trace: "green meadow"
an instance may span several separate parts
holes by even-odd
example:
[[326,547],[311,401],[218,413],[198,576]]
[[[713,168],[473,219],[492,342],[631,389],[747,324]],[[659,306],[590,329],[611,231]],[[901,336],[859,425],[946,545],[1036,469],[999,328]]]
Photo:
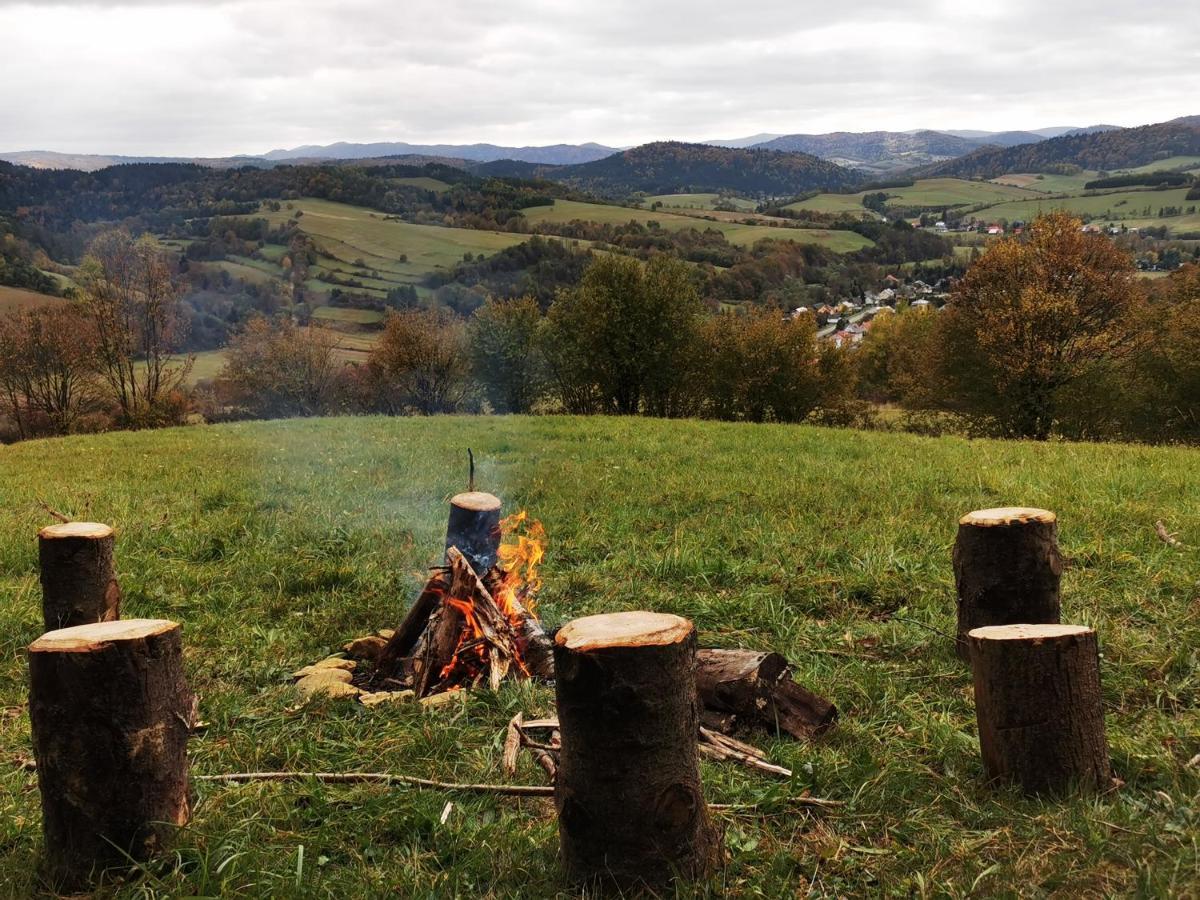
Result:
[[[919,179],[912,186],[879,189],[889,196],[888,205],[900,207],[922,207],[932,209],[950,208],[1024,199],[1037,194],[1026,188],[992,182],[974,181],[952,178]],[[861,214],[868,212],[861,202],[867,193],[875,193],[879,191],[864,191],[852,194],[822,194],[790,205],[786,208],[819,212],[838,213],[847,212]]]
[[[475,451],[478,485],[544,522],[549,538],[541,612],[550,626],[584,614],[641,608],[675,612],[695,620],[702,644],[779,650],[793,661],[800,681],[837,702],[839,725],[814,743],[751,736],[792,778],[778,781],[727,763],[702,762],[706,795],[724,832],[727,866],[693,893],[702,896],[1196,896],[1200,891],[1200,712],[1200,618],[1197,607],[1200,534],[1200,454],[1183,448],[980,441],[797,427],[610,418],[445,417],[400,419],[366,417],[210,426],[27,442],[0,452],[0,897],[33,894],[41,842],[36,773],[30,770],[25,647],[41,633],[35,531],[49,520],[40,505],[115,524],[124,616],[168,617],[183,623],[187,670],[204,724],[189,744],[192,772],[373,770],[460,781],[502,782],[501,743],[510,716],[551,714],[554,694],[547,686],[510,683],[438,709],[299,700],[288,674],[357,636],[397,624],[441,549],[448,498],[466,485],[465,447]],[[306,783],[199,784],[192,820],[169,853],[130,880],[102,885],[101,897],[527,897],[577,896],[559,880],[554,809],[543,800]],[[1124,785],[1097,798],[1033,799],[983,783],[969,674],[951,649],[955,602],[949,553],[960,513],[1008,503],[1049,507],[1060,516],[1064,620],[1095,626],[1101,639],[1103,694],[1113,764]],[[544,784],[543,771],[523,756],[515,781]],[[816,811],[793,802],[806,793],[844,804]],[[1184,545],[1171,548],[1154,536],[1160,518]]]
[[730,205],[741,211],[753,212],[758,205],[753,201],[737,197],[724,197],[715,193],[681,193],[650,196],[644,198],[643,204],[648,206],[656,202],[667,208],[695,209],[712,211],[718,203]]
[[552,205],[529,208],[522,211],[532,225],[544,222],[562,224],[577,220],[620,225],[634,221],[642,223],[657,222],[663,229],[676,230],[694,228],[701,231],[712,229],[722,232],[730,243],[740,246],[748,246],[763,238],[821,244],[836,252],[850,252],[873,244],[870,240],[856,233],[842,230],[785,228],[765,225],[751,225],[721,220],[711,220],[685,214],[567,200],[556,200]]

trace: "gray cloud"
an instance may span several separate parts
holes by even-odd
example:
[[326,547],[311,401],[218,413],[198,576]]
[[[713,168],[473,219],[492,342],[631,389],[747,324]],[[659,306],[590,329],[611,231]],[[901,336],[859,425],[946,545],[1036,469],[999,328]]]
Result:
[[0,84],[7,85],[0,117],[0,149],[219,155],[338,140],[365,141],[540,143],[593,140],[622,145],[662,138],[699,139],[750,133],[928,127],[1001,129],[1104,122],[1133,125],[1200,111],[1200,5],[1149,0],[1136,6],[1106,0],[977,4],[951,0],[828,2],[625,0],[589,4],[544,0],[434,0],[321,2],[300,0],[0,2]]

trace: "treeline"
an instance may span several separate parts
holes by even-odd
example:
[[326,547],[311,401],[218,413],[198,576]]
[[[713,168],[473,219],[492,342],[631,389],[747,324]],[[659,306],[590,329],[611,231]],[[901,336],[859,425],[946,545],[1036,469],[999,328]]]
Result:
[[1192,182],[1192,177],[1184,173],[1160,171],[1155,172],[1104,177],[1086,182],[1084,186],[1085,190],[1145,186],[1166,188],[1186,185]]
[[860,397],[901,406],[911,428],[1016,438],[1200,442],[1200,266],[1188,265],[1148,287],[1136,275],[1131,256],[1102,235],[1081,233],[1079,221],[1060,212],[1034,220],[1024,236],[995,244],[965,274],[944,312],[934,314],[911,310],[875,321],[857,352]]
[[849,353],[817,341],[811,318],[789,319],[760,309],[747,314],[708,315],[686,264],[661,254],[648,261],[604,254],[592,260],[577,288],[560,293],[545,313],[534,296],[489,301],[468,320],[444,310],[406,310],[391,315],[365,366],[339,367],[337,334],[321,329],[299,329],[289,319],[257,319],[230,344],[228,365],[213,389],[210,414],[257,417],[342,413],[554,412],[700,417],[752,421],[853,421],[861,406],[852,397]]

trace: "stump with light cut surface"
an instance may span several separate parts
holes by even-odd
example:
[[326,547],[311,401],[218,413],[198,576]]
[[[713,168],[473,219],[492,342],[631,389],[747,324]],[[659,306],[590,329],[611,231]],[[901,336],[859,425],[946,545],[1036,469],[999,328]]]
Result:
[[1086,792],[1109,786],[1111,775],[1100,690],[1098,647],[1095,631],[1084,626],[1063,624],[1015,625],[974,628],[969,634],[981,752],[987,777],[993,780],[1013,782],[1029,793],[1061,793],[1075,788]]
[[569,878],[577,882],[611,882],[621,886],[664,884],[674,877],[699,878],[712,871],[721,858],[720,842],[702,795],[697,748],[698,706],[695,683],[696,632],[691,622],[676,616],[641,611],[579,618],[560,629],[555,640],[556,694],[562,744],[556,791],[562,861]]
[[30,715],[43,814],[46,861],[50,880],[61,889],[84,887],[101,870],[148,859],[165,844],[174,828],[187,822],[189,815],[186,746],[192,720],[193,698],[184,679],[180,626],[171,621],[135,619],[78,626],[49,632],[29,646]]
[[1057,541],[1057,520],[1054,512],[1032,508],[1007,507],[974,511],[961,518],[953,554],[953,565],[958,599],[956,652],[964,660],[968,659],[967,633],[972,629],[995,625],[1056,623],[1060,621],[1060,581],[1063,568]]
[[45,527],[38,534],[40,570],[43,598],[43,616],[45,628],[50,630],[119,619],[120,592],[114,571],[114,532],[110,526],[98,523],[73,522]]

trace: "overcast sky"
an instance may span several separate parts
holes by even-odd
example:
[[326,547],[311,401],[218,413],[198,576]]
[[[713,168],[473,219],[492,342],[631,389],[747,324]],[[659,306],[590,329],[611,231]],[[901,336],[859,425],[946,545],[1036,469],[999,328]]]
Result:
[[820,0],[262,0],[35,2],[0,1],[0,151],[22,150],[216,156],[335,141],[484,142],[517,145],[589,141],[625,146],[663,138],[695,140],[770,132],[943,128],[996,130],[1105,123],[1133,126],[1200,112],[1200,3],[1195,0],[1088,0]]

